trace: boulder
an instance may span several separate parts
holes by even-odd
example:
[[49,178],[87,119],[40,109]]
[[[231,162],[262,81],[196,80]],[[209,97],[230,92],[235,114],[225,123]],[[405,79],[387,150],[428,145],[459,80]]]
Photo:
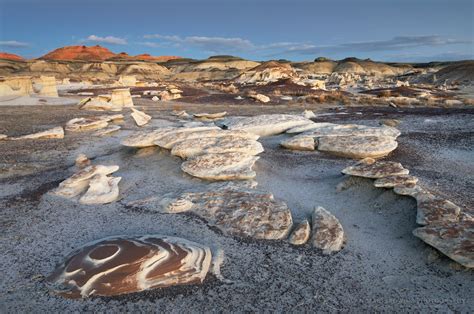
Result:
[[364,136],[326,136],[318,138],[317,150],[324,151],[338,156],[357,159],[369,157],[376,158],[385,156],[397,148],[398,144],[396,140],[392,137]]
[[70,253],[51,275],[47,277],[47,281],[52,289],[61,296],[68,298],[83,298],[93,296],[112,296],[143,291],[156,288],[163,288],[177,285],[202,283],[210,268],[212,256],[210,248],[181,238],[158,235],[147,235],[143,236],[133,236],[111,237],[92,242]]
[[269,102],[271,100],[268,96],[261,94],[250,94],[249,97],[254,99],[260,102],[265,103]]
[[43,131],[31,134],[21,136],[17,137],[12,137],[8,139],[12,140],[16,140],[35,139],[60,139],[64,138],[64,129],[61,127],[57,127]]
[[232,130],[241,130],[261,136],[267,136],[279,134],[284,132],[287,130],[295,127],[312,123],[312,121],[303,117],[298,115],[280,114],[270,114],[266,115],[262,115],[247,117],[229,119],[221,124],[226,128]]
[[439,223],[418,228],[413,231],[414,235],[435,248],[455,261],[468,268],[474,268],[474,219],[467,219],[455,222],[447,222]]
[[413,186],[418,182],[418,178],[416,177],[405,174],[406,175],[393,175],[381,178],[374,181],[374,185],[375,187],[386,188],[392,188],[396,186]]
[[285,203],[274,199],[273,195],[263,191],[259,191],[243,185],[231,183],[221,184],[212,183],[204,191],[190,192],[185,193],[175,199],[166,199],[163,201],[164,211],[170,213],[183,212],[187,211],[195,214],[206,220],[209,224],[216,227],[226,234],[261,239],[273,240],[286,238],[292,226],[292,219],[291,212]]
[[152,117],[148,115],[141,111],[132,108],[131,107],[132,111],[131,115],[137,125],[138,126],[142,126],[148,123],[152,118]]
[[310,225],[307,219],[305,219],[297,225],[293,230],[289,237],[289,242],[294,245],[302,245],[306,243],[310,237],[311,229]]
[[244,153],[232,152],[234,153],[212,154],[207,154],[194,157],[187,160],[181,166],[182,170],[192,176],[208,180],[243,180],[255,178],[256,174],[252,169],[253,165],[259,158],[259,157],[248,155]]
[[249,155],[256,155],[264,151],[263,146],[258,141],[237,136],[229,135],[228,136],[216,137],[205,137],[186,140],[179,142],[172,147],[171,154],[177,156],[178,156],[184,159],[205,154],[218,154],[234,152],[243,153]]
[[89,205],[96,204],[104,204],[113,202],[117,200],[119,196],[119,189],[118,184],[122,177],[108,177],[103,174],[97,174],[89,180],[89,187],[87,191],[79,200],[80,203]]
[[391,176],[404,175],[408,175],[409,170],[404,168],[401,164],[397,162],[387,161],[379,161],[375,162],[364,160],[352,166],[350,166],[342,170],[342,173],[347,175],[364,177],[367,178],[377,179]]
[[455,222],[459,221],[459,216],[461,212],[461,208],[450,201],[439,197],[430,193],[421,193],[416,196],[417,204],[417,213],[416,222],[421,225],[430,225],[436,223],[451,222]]
[[324,254],[328,254],[339,251],[342,249],[344,241],[344,231],[342,226],[336,217],[322,207],[317,207],[314,211],[312,217],[312,239],[311,239],[313,246],[317,248],[322,249]]
[[112,90],[111,98],[110,102],[114,105],[118,107],[132,107],[134,106],[132,98],[130,93],[130,89],[126,88],[122,88],[124,89],[116,89]]
[[123,141],[122,139],[121,145],[131,147],[141,148],[144,147],[155,146],[154,141],[159,138],[173,130],[177,129],[173,127],[165,127],[149,131],[142,131],[136,132],[127,137]]
[[88,166],[73,175],[69,178],[63,181],[59,184],[58,188],[52,191],[53,194],[68,198],[74,197],[86,191],[89,185],[91,178],[97,175],[107,175],[117,171],[119,168],[119,166],[110,166],[97,165],[93,166]]

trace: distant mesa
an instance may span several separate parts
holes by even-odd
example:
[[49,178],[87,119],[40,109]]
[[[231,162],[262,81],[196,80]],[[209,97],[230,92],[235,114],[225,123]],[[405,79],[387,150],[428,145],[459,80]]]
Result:
[[4,59],[18,61],[24,61],[24,58],[15,54],[4,52],[0,52],[0,59]]
[[68,46],[56,49],[39,58],[43,60],[70,60],[93,61],[143,61],[164,62],[175,59],[179,59],[181,57],[175,56],[152,56],[148,54],[142,54],[135,56],[131,56],[124,52],[116,54],[108,49],[97,45],[95,46]]

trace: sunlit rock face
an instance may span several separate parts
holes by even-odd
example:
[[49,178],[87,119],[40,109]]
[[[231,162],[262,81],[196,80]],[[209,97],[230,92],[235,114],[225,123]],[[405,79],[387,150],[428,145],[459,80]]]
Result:
[[181,169],[185,172],[191,175],[202,179],[211,180],[242,180],[255,178],[256,174],[252,169],[253,165],[257,161],[259,157],[254,156],[243,153],[233,152],[234,153],[212,154],[207,154],[194,157],[187,160],[181,165]]
[[447,222],[439,223],[415,229],[413,234],[428,244],[434,247],[455,261],[469,268],[474,268],[474,219],[470,216],[463,220],[455,222]]
[[113,105],[123,107],[132,107],[134,106],[130,91],[127,87],[123,89],[118,89],[112,90],[111,99],[110,101]]
[[58,97],[58,93],[56,84],[56,80],[54,76],[41,76],[40,79],[39,83],[41,86],[41,88],[39,92],[39,95],[43,96],[52,97]]
[[312,121],[303,117],[298,115],[280,114],[269,114],[267,115],[261,115],[248,117],[230,118],[222,123],[223,127],[232,130],[241,130],[261,136],[268,136],[282,133],[289,129],[311,123]]
[[148,289],[161,288],[177,285],[202,283],[208,272],[211,262],[211,252],[209,247],[180,238],[156,235],[131,237],[111,237],[87,244],[71,253],[65,260],[47,279],[52,289],[57,293],[68,298],[77,298],[95,296],[112,296],[143,291]]
[[292,216],[290,210],[284,202],[274,199],[273,195],[267,192],[256,190],[250,187],[255,185],[251,182],[239,184],[231,182],[225,184],[217,183],[212,183],[205,191],[191,192],[185,193],[178,197],[164,200],[163,211],[169,213],[191,212],[205,219],[208,223],[217,227],[226,234],[259,239],[283,239],[287,237],[292,226]]

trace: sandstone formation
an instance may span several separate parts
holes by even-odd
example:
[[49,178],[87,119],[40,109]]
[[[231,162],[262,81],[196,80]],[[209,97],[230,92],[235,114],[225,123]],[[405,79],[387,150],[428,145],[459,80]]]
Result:
[[74,118],[70,120],[66,123],[66,128],[65,126],[66,131],[77,132],[87,131],[100,129],[108,126],[108,122],[106,120],[100,119],[96,117],[92,117],[90,118]]
[[380,178],[374,181],[374,187],[392,188],[396,186],[413,186],[418,182],[418,178],[413,176],[407,175],[393,175]]
[[183,193],[178,199],[168,199],[164,201],[164,211],[170,213],[184,212],[186,211],[191,212],[203,218],[210,224],[217,227],[226,234],[259,239],[283,239],[287,237],[292,225],[292,217],[290,211],[285,203],[274,199],[273,195],[269,193],[252,189],[243,185],[230,183],[222,184],[213,183],[204,191]]
[[376,158],[388,155],[391,151],[395,150],[398,144],[394,138],[390,137],[362,136],[340,136],[334,137],[326,136],[318,138],[318,150],[328,152],[338,156],[350,158],[364,158],[369,157]]
[[209,154],[218,154],[236,152],[243,153],[247,155],[256,155],[264,151],[263,146],[258,141],[232,135],[217,137],[205,137],[186,140],[179,142],[172,147],[171,154],[177,156],[178,156],[184,159],[200,155]]
[[17,137],[12,137],[8,139],[12,140],[16,140],[35,139],[60,139],[64,138],[64,129],[61,127],[57,127],[43,131],[31,134],[21,136]]
[[311,123],[313,122],[299,115],[277,114],[269,114],[267,115],[262,115],[229,119],[223,122],[224,127],[231,130],[241,130],[261,136],[267,136],[279,134],[291,128]]
[[417,204],[417,215],[416,222],[421,225],[429,225],[440,222],[455,222],[459,220],[459,216],[461,211],[460,207],[448,200],[441,198],[430,193],[421,193],[416,196]]
[[339,251],[342,249],[344,241],[344,231],[342,226],[336,217],[322,207],[316,207],[313,213],[312,220],[312,237],[311,241],[314,247],[322,249],[324,254],[328,254]]
[[39,95],[49,97],[58,97],[58,93],[56,85],[56,80],[54,76],[41,76],[40,79],[39,84],[41,85],[41,89],[39,91]]
[[134,106],[132,98],[130,93],[130,89],[126,88],[122,88],[124,89],[116,89],[112,90],[111,99],[110,101],[113,105],[121,107],[132,107]]
[[207,121],[211,121],[223,118],[227,113],[228,112],[220,112],[216,113],[200,113],[194,114],[194,117],[201,120]]
[[211,180],[245,180],[254,178],[257,174],[252,170],[253,164],[260,158],[243,153],[233,152],[232,153],[214,154],[207,154],[194,157],[187,160],[181,165],[181,169],[185,172],[191,175],[202,179]]
[[84,99],[80,101],[78,105],[80,109],[86,110],[107,111],[121,111],[123,107],[122,105],[116,103],[112,103],[111,100],[112,99],[111,95],[100,95],[96,97],[89,97]]
[[122,177],[108,177],[103,174],[97,174],[89,180],[89,187],[87,191],[79,200],[80,203],[85,204],[104,204],[113,202],[117,200],[119,196],[119,189],[118,184]]
[[177,130],[173,127],[166,127],[164,128],[159,128],[154,130],[148,131],[139,131],[132,134],[123,140],[122,139],[121,145],[129,147],[143,148],[144,147],[155,146],[155,140],[156,140],[173,130]]
[[27,96],[33,94],[33,88],[32,81],[30,76],[13,76],[11,77],[3,77],[0,81],[0,96],[11,96],[9,95]]
[[102,129],[97,130],[93,135],[96,136],[105,136],[118,131],[122,128],[118,125],[108,125],[108,126]]
[[358,176],[368,178],[377,179],[391,176],[404,175],[408,175],[409,170],[404,168],[400,163],[388,161],[380,161],[374,162],[365,160],[367,161],[362,161],[352,166],[350,166],[342,170],[342,173],[347,175]]
[[148,123],[152,118],[152,117],[148,115],[141,111],[131,108],[132,112],[131,115],[137,125],[138,126],[142,126]]
[[0,59],[4,59],[16,61],[24,61],[24,58],[18,55],[10,53],[4,52],[0,52]]
[[308,240],[310,236],[311,232],[311,228],[309,223],[307,219],[305,219],[297,225],[291,233],[289,237],[289,242],[294,245],[301,245],[305,244]]
[[474,221],[471,216],[471,219],[461,220],[463,221],[449,222],[450,221],[435,224],[415,229],[413,234],[428,244],[434,247],[455,261],[468,268],[474,268]]
[[104,60],[115,55],[109,49],[98,46],[93,46],[89,47],[83,46],[67,46],[65,47],[59,48],[41,57],[41,59],[48,60],[82,60],[86,61],[97,60]]
[[254,99],[260,102],[266,103],[270,101],[270,98],[268,96],[261,94],[250,94],[249,97]]
[[120,75],[118,83],[122,86],[128,87],[132,87],[136,86],[137,82],[137,80],[135,76],[131,75]]
[[297,77],[295,70],[288,64],[279,63],[274,61],[269,61],[271,62],[266,62],[246,71],[234,80],[238,83],[243,84],[257,84],[255,83],[266,84],[283,79],[293,78]]
[[8,136],[4,134],[0,134],[0,140],[4,140],[7,139]]
[[80,154],[76,157],[75,162],[75,166],[80,169],[88,166],[92,163],[91,162],[88,157],[84,154]]
[[88,166],[73,175],[69,178],[61,182],[58,187],[52,193],[63,197],[70,198],[74,197],[86,191],[89,186],[90,181],[94,176],[99,175],[107,175],[117,171],[119,168],[119,166],[109,166],[98,165],[94,166]]
[[69,298],[83,298],[93,296],[112,296],[143,291],[156,288],[163,288],[176,285],[202,283],[208,273],[211,263],[211,252],[208,247],[180,238],[157,235],[147,235],[143,236],[135,236],[111,237],[89,243],[71,253],[65,260],[47,279],[52,289],[60,295]]

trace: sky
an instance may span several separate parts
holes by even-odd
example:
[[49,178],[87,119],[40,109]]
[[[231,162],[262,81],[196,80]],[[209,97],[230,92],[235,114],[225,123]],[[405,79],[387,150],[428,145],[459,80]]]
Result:
[[102,45],[116,53],[123,52],[133,55],[148,53],[152,55],[173,55],[200,59],[215,55],[233,55],[254,60],[285,59],[297,61],[313,59],[320,56],[336,59],[348,57],[368,58],[381,61],[417,62],[474,59],[474,0],[312,0],[203,0],[0,0],[0,50],[17,54],[27,58],[39,57],[56,48],[68,45]]

